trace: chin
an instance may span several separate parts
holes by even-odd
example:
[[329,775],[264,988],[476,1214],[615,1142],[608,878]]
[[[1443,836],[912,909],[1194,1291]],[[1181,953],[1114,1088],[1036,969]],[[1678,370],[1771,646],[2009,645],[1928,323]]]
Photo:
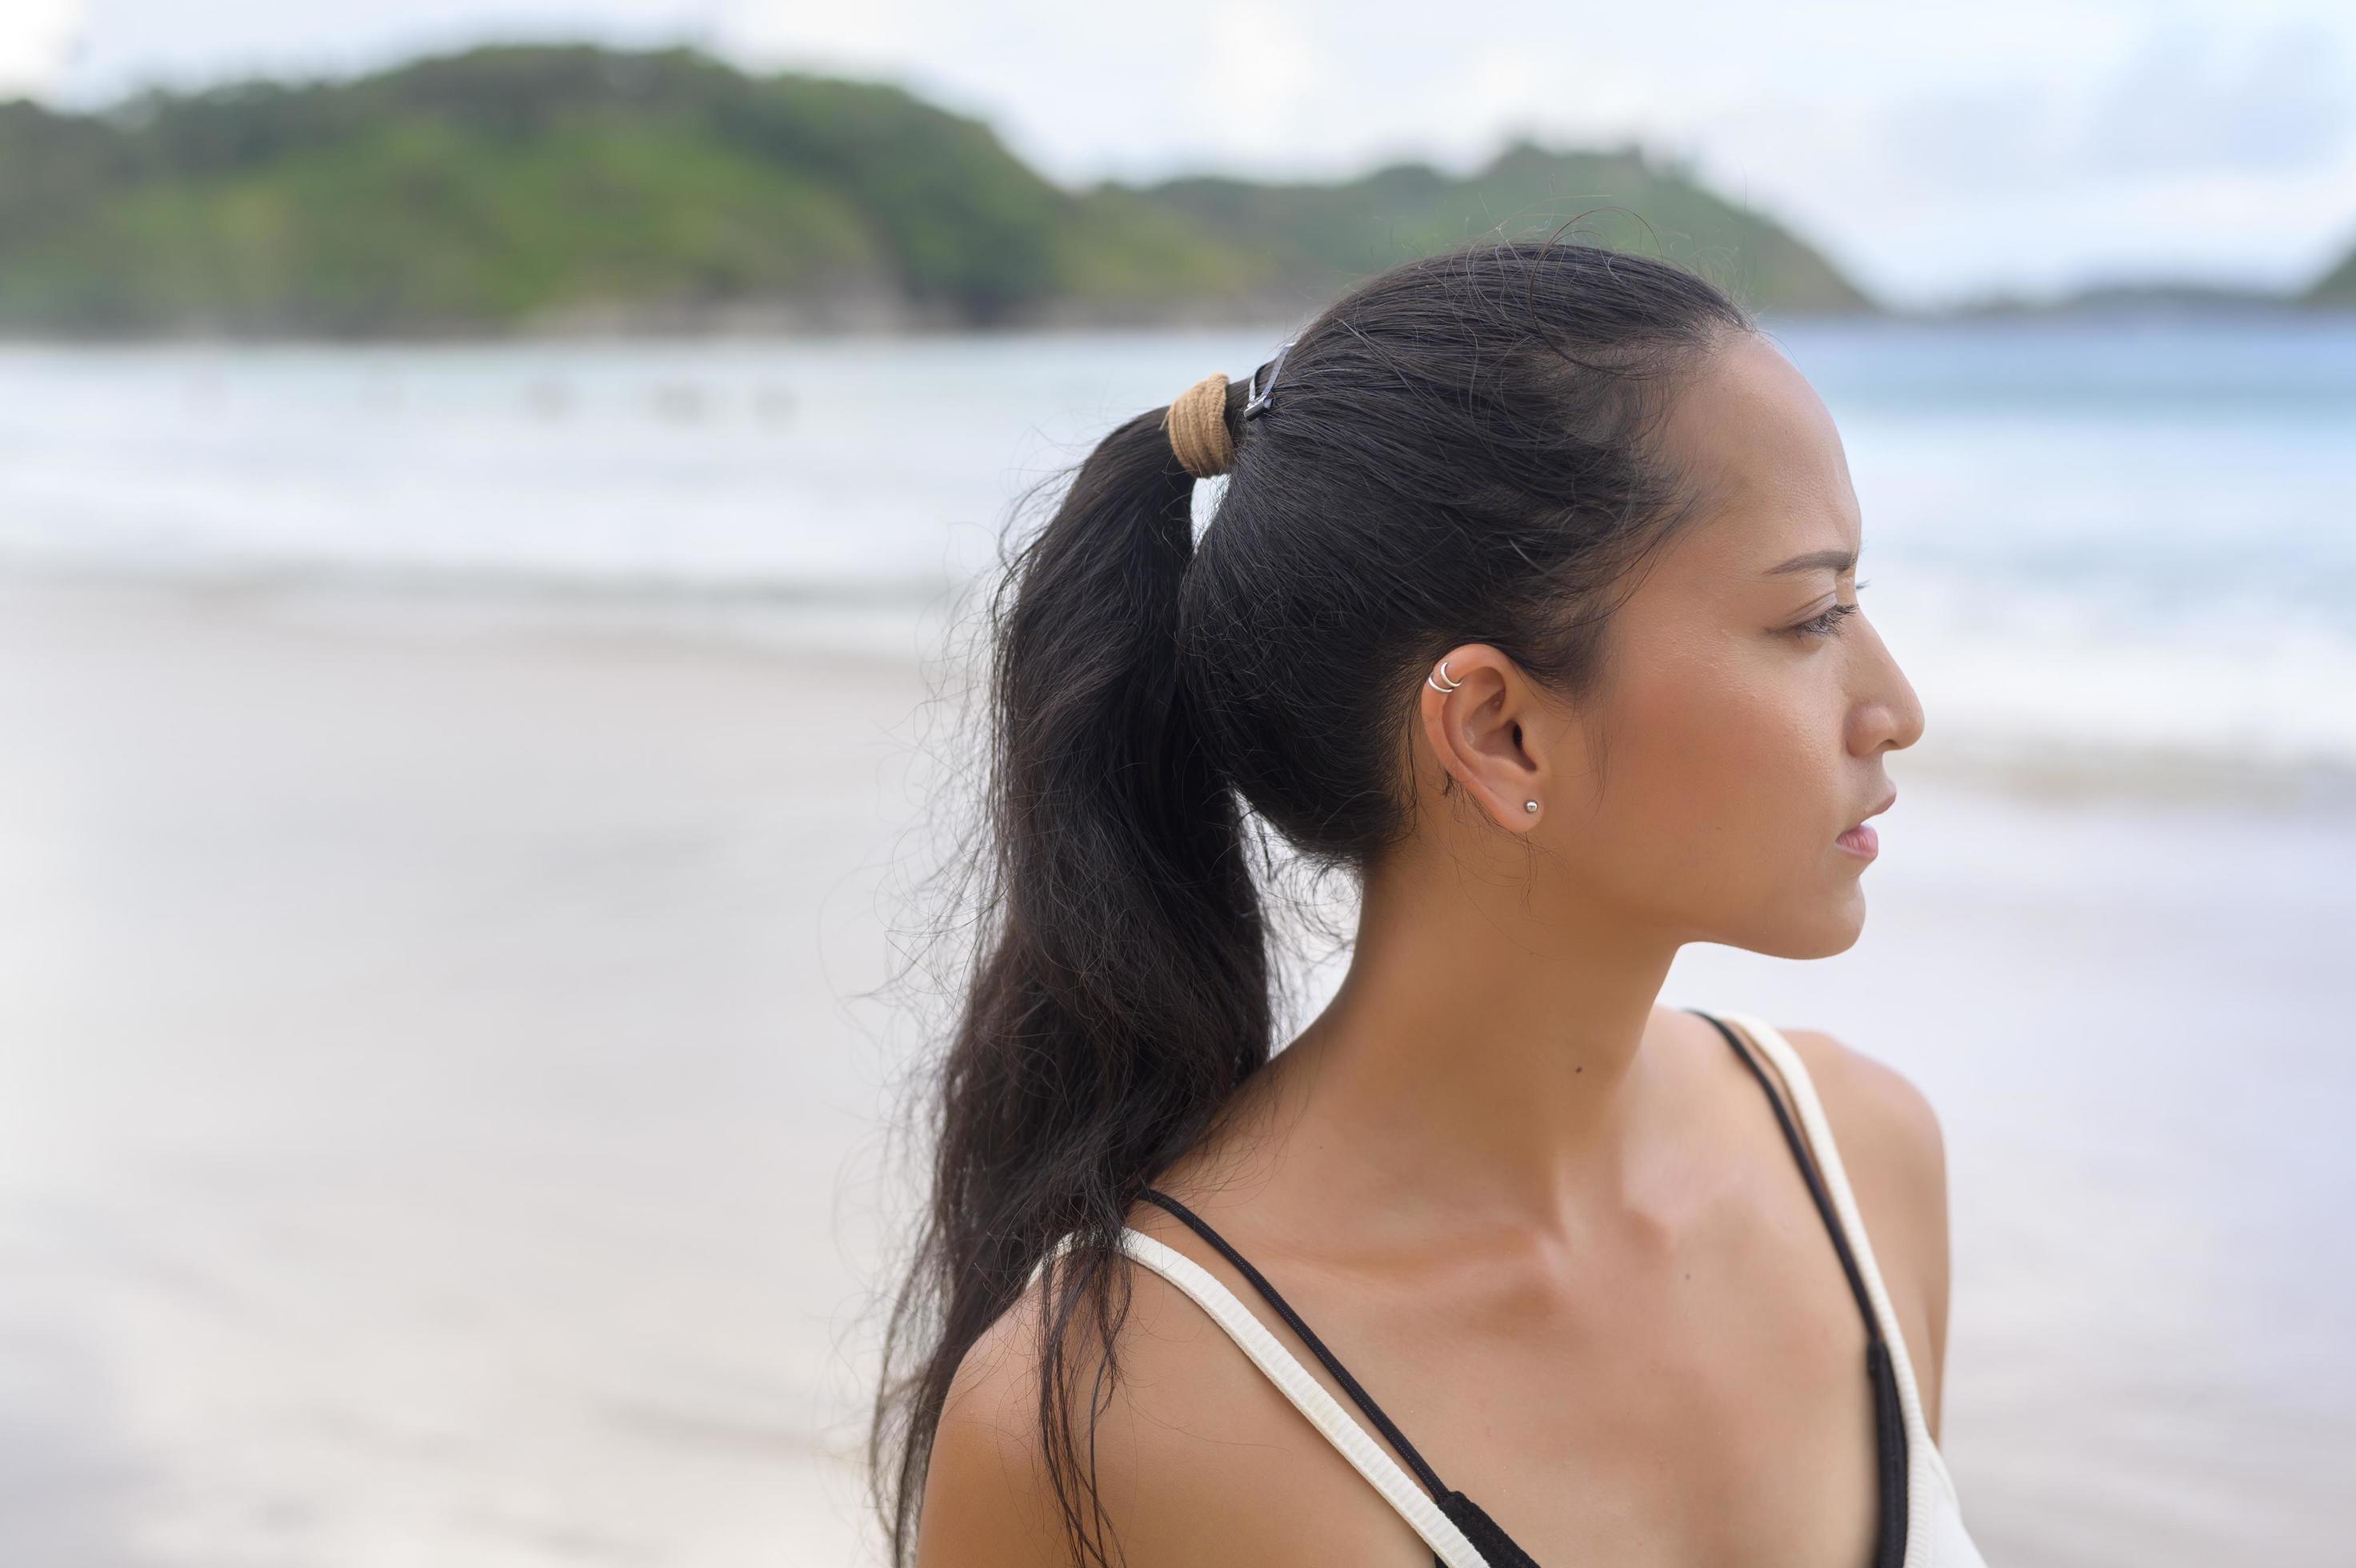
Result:
[[1821,941],[1805,956],[1815,958],[1830,957],[1847,950],[1857,943],[1863,932],[1866,917],[1866,905],[1861,891],[1853,886],[1841,901],[1842,908],[1838,915],[1826,923],[1820,933]]
[[1765,956],[1799,961],[1827,958],[1847,951],[1861,938],[1867,909],[1861,893],[1853,887],[1838,898],[1802,910],[1792,911],[1764,940],[1738,944]]

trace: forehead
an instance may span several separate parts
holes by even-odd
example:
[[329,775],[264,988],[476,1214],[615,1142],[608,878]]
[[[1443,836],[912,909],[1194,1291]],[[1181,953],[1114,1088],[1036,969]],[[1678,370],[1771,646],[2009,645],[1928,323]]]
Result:
[[1795,553],[1815,549],[1860,545],[1858,509],[1838,433],[1820,396],[1781,350],[1762,336],[1744,332],[1732,338],[1689,378],[1674,401],[1659,431],[1663,450],[1700,498],[1700,511],[1687,537],[1693,566],[1755,575]]

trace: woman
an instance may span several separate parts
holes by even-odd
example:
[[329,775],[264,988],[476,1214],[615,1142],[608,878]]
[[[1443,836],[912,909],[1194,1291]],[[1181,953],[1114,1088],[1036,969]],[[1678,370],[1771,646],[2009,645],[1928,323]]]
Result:
[[[1491,243],[1398,265],[1334,304],[1243,387],[1215,376],[1107,436],[1014,566],[996,620],[988,932],[941,1080],[933,1207],[891,1338],[916,1364],[886,1380],[873,1440],[896,1561],[939,1568],[1047,1564],[1783,1564],[1979,1568],[1935,1445],[1947,1296],[1944,1159],[1935,1116],[1907,1079],[1826,1035],[1656,1001],[1676,952],[1698,940],[1798,959],[1842,952],[1859,936],[1874,816],[1893,801],[1883,757],[1922,733],[1918,700],[1854,600],[1860,522],[1837,434],[1815,392],[1736,304],[1685,269],[1576,243]],[[1351,967],[1330,1005],[1275,1055],[1256,822],[1361,894]],[[1227,474],[1199,545],[1189,524],[1194,481]]]

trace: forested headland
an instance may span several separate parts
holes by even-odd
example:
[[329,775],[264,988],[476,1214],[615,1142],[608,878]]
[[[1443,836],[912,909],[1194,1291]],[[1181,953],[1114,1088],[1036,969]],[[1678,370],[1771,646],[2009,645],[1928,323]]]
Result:
[[1872,312],[1876,303],[1820,253],[1775,220],[1710,192],[1684,167],[1638,148],[1564,152],[1516,142],[1469,177],[1404,162],[1335,183],[1274,184],[1212,176],[1066,189],[1024,165],[988,126],[891,86],[792,73],[753,75],[696,51],[516,46],[425,59],[359,79],[145,93],[95,113],[65,113],[27,101],[0,104],[0,331],[12,335],[370,338],[615,330],[800,329],[1292,320],[1392,261],[1480,236],[1546,232],[1573,218],[1575,235],[1693,264],[1763,313]]

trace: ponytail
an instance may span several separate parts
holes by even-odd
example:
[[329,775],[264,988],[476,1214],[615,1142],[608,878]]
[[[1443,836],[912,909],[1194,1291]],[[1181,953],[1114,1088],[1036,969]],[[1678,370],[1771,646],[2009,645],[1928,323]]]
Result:
[[[1197,686],[1182,663],[1181,586],[1193,554],[1193,474],[1178,461],[1160,409],[1120,425],[1089,455],[1049,523],[1016,553],[993,610],[986,908],[991,922],[942,1069],[931,1194],[912,1274],[893,1308],[884,1353],[919,1336],[925,1353],[905,1379],[888,1378],[869,1443],[894,1564],[910,1561],[933,1432],[958,1366],[982,1332],[1021,1296],[1035,1266],[1067,1234],[1076,1240],[1043,1278],[1041,1416],[1048,1466],[1078,1560],[1103,1562],[1101,1517],[1069,1416],[1081,1371],[1065,1353],[1065,1326],[1086,1306],[1108,1362],[1127,1300],[1117,1240],[1137,1191],[1193,1143],[1243,1079],[1269,1059],[1269,966],[1239,804],[1199,725]],[[1230,435],[1245,388],[1235,387],[1218,413]]]

